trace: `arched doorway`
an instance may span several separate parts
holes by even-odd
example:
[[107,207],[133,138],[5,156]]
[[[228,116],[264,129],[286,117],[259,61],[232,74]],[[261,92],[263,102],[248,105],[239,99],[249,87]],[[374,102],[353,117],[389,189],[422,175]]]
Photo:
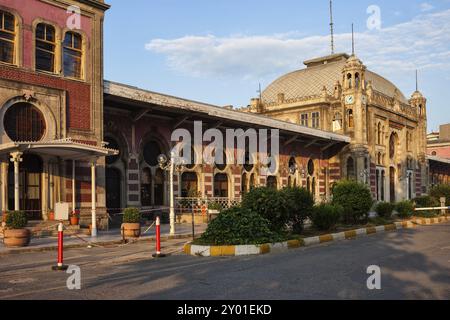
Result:
[[121,173],[119,169],[113,168],[106,168],[105,174],[106,186],[106,206],[109,213],[115,213],[120,212],[121,204]]
[[142,170],[141,177],[141,205],[144,206],[151,206],[151,188],[152,176],[150,168],[147,167]]
[[275,176],[269,176],[268,175],[266,184],[268,188],[278,189],[276,188],[278,188],[277,177]]
[[228,176],[223,173],[219,173],[214,176],[214,197],[229,197],[228,186]]
[[196,197],[198,194],[198,177],[196,172],[184,172],[181,176],[181,196],[184,197]]
[[155,173],[154,186],[154,204],[157,205],[162,206],[164,203],[164,173],[162,169],[158,168]]
[[[41,184],[41,175],[43,171],[43,164],[41,159],[39,156],[31,154],[23,154],[23,160],[19,166],[19,201],[20,209],[25,211],[29,220],[42,220]],[[10,210],[14,209],[14,165],[8,165],[8,206]]]
[[396,201],[395,188],[396,187],[395,180],[395,169],[394,167],[390,167],[389,173],[390,185],[390,202],[394,203]]

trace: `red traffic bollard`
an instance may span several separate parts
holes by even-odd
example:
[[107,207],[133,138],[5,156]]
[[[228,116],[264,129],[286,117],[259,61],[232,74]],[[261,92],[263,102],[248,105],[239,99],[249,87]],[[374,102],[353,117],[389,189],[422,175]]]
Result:
[[61,221],[58,226],[58,257],[57,264],[56,266],[52,266],[52,270],[59,271],[64,271],[68,269],[68,266],[64,265],[63,262],[63,224]]
[[160,218],[158,215],[156,218],[156,253],[152,255],[154,258],[158,258],[165,257],[166,255],[161,253],[161,242],[160,235],[161,237],[160,230]]

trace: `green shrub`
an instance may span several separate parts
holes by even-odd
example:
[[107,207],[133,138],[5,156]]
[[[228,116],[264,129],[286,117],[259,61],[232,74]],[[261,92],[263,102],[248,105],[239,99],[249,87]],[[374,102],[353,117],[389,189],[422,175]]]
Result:
[[21,229],[25,228],[28,222],[27,219],[26,213],[22,211],[11,211],[7,213],[6,222],[6,227],[9,229]]
[[450,185],[446,184],[441,184],[431,188],[430,192],[430,196],[434,198],[439,202],[439,207],[440,205],[440,199],[441,197],[445,197],[446,199],[446,206],[450,206]]
[[342,206],[344,210],[343,219],[345,223],[358,223],[367,221],[368,215],[373,203],[372,196],[370,191],[367,185],[352,181],[344,181],[337,182],[333,188],[333,204]]
[[325,204],[321,204],[314,207],[313,208],[311,216],[311,220],[314,227],[320,230],[328,231],[334,228],[341,218],[344,210],[342,206],[338,205]]
[[440,202],[436,198],[426,195],[415,198],[414,200],[413,200],[416,206],[416,207],[420,208],[431,207],[436,207],[440,206]]
[[216,210],[221,211],[223,210],[223,206],[220,203],[216,202],[209,202],[207,208],[208,206],[208,210]]
[[404,218],[406,218],[412,215],[414,211],[414,204],[410,201],[401,201],[403,202],[398,202],[395,207],[399,217]]
[[304,222],[311,214],[312,209],[314,205],[314,201],[313,197],[310,192],[303,188],[293,187],[282,189],[280,193],[283,193],[286,200],[286,204],[288,211],[288,222],[292,225],[292,229],[294,233],[299,233],[303,230]]
[[130,207],[131,208],[127,208],[124,210],[123,219],[123,223],[138,223],[140,222],[141,216],[140,212],[138,208]]
[[275,242],[285,240],[285,239],[270,230],[270,222],[258,214],[250,210],[239,207],[235,207],[222,211],[217,218],[210,222],[206,230],[199,239],[194,242],[200,244],[219,245],[236,245],[259,244]]
[[269,226],[272,231],[279,232],[285,230],[288,220],[288,208],[286,196],[285,194],[273,188],[262,187],[253,189],[244,195],[241,205],[243,208],[258,214],[270,222]]
[[375,210],[379,217],[388,218],[390,218],[395,207],[394,205],[388,202],[381,202],[376,205]]

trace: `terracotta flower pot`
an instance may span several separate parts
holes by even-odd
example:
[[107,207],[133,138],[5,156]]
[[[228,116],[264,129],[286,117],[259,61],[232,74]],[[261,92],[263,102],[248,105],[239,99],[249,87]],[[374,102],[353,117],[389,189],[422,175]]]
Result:
[[140,236],[141,232],[140,223],[122,223],[121,230],[122,235],[126,237],[127,238],[137,238]]
[[70,224],[73,225],[78,225],[79,223],[79,217],[75,216],[71,216],[70,219]]
[[4,243],[6,247],[21,247],[28,246],[30,242],[31,236],[30,230],[26,229],[6,229],[4,232]]

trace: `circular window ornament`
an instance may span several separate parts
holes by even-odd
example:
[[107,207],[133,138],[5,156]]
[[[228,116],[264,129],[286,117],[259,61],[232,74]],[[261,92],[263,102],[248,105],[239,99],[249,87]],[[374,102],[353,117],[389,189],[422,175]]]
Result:
[[312,159],[310,159],[308,163],[308,168],[307,166],[308,172],[308,173],[310,176],[314,175],[315,168],[314,167],[314,163]]
[[11,140],[16,142],[21,141],[26,142],[30,141],[31,142],[39,141],[43,138],[46,129],[46,125],[44,117],[40,110],[31,104],[22,102],[13,105],[7,110],[4,116],[4,125],[5,131]]

